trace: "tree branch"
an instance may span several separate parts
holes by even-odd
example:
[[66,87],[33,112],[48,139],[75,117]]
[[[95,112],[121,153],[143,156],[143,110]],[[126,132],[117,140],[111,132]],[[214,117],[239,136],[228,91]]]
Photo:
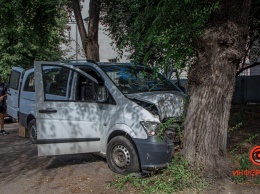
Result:
[[254,62],[254,63],[248,66],[241,68],[238,72],[237,70],[236,77],[242,72],[247,69],[255,66],[260,65],[260,62]]

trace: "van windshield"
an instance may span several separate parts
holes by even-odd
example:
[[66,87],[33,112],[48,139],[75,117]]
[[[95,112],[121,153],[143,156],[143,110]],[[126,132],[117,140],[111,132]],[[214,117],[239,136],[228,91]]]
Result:
[[110,78],[121,91],[121,92],[125,94],[141,92],[158,91],[180,91],[177,87],[170,82],[164,77],[161,74],[157,73],[151,69],[143,66],[123,65],[108,65],[104,66],[101,66],[101,68]]

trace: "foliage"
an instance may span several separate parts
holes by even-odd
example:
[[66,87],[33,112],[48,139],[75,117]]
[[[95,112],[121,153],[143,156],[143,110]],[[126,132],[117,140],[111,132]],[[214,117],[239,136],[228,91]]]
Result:
[[[248,155],[249,154],[242,154],[244,155],[239,155],[235,157],[239,162],[240,168],[239,166],[238,170],[245,170],[249,169],[250,161]],[[242,175],[238,176],[233,176],[232,178],[234,182],[239,183],[244,182],[246,180],[246,176]]]
[[137,178],[133,173],[127,176],[122,177],[118,177],[117,181],[110,184],[110,188],[112,186],[121,190],[125,189],[128,184],[132,186],[141,193],[171,193],[185,190],[190,189],[194,189],[201,190],[209,186],[209,183],[204,180],[200,175],[199,171],[191,170],[188,168],[188,164],[185,162],[183,160],[180,156],[176,155],[175,159],[169,164],[167,169],[160,174],[150,176],[152,177],[141,179]]
[[252,140],[259,136],[259,134],[253,134],[246,139],[233,149],[229,152],[232,154],[235,154],[235,152],[242,148],[246,143],[250,143],[251,145]]
[[[238,68],[237,71],[237,76],[245,70],[252,67],[259,65],[260,65],[259,57],[260,55],[260,18],[259,14],[260,8],[260,0],[253,0],[251,4],[251,8],[249,20],[249,24],[250,28],[249,27],[249,32],[247,40],[247,43],[244,56],[242,62]],[[248,60],[249,58],[249,62]]]
[[1,0],[0,3],[0,72],[6,81],[12,66],[19,66],[25,68],[32,66],[34,60],[56,60],[60,59],[62,52],[59,46],[62,41],[65,41],[63,34],[63,30],[67,21],[66,13],[63,8],[65,0],[55,1],[47,0],[49,1],[33,0],[35,1],[25,0],[20,1],[16,0]]
[[255,184],[259,184],[260,186],[260,176],[257,176],[254,181]]
[[231,132],[243,126],[243,122],[240,122],[238,123],[234,126],[229,128],[228,131]]
[[[232,168],[235,170],[247,170],[251,169],[253,165],[252,164],[249,158],[249,153],[240,153],[243,148],[245,148],[247,143],[252,144],[252,140],[259,136],[259,134],[252,134],[237,146],[233,148],[230,152],[231,156]],[[247,177],[243,175],[238,175],[240,176],[234,176],[232,177],[233,181],[237,183],[241,183],[247,180]],[[242,124],[240,122],[239,124],[232,128],[231,127],[231,131],[235,130],[240,127],[241,127]],[[259,179],[256,179],[256,184],[258,180]]]
[[125,48],[132,53],[131,58],[137,62],[154,64],[167,64],[168,67],[174,64],[175,67],[181,67],[190,62],[195,55],[193,47],[194,41],[200,35],[204,25],[211,12],[218,6],[205,0],[200,1],[188,0],[184,1],[170,0],[153,1],[149,0],[144,1],[142,0],[111,0],[113,1],[103,0],[102,3],[102,16],[101,20],[106,27],[106,31],[112,38],[121,55],[124,48]]

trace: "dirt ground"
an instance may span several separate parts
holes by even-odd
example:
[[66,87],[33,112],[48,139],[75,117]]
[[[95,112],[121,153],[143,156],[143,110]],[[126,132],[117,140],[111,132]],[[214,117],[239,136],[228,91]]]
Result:
[[98,156],[90,154],[82,154],[66,156],[52,157],[37,157],[37,149],[36,145],[32,144],[28,138],[18,137],[18,127],[17,123],[5,123],[5,130],[11,133],[8,135],[0,135],[0,192],[1,194],[44,193],[108,193],[105,189],[107,184],[116,179],[116,175],[110,171],[105,160]]
[[[106,189],[106,186],[117,179],[116,174],[109,169],[105,160],[98,156],[91,154],[82,154],[66,156],[48,157],[38,157],[36,145],[32,144],[28,138],[18,137],[18,127],[17,123],[6,122],[5,128],[11,134],[7,135],[0,135],[0,194],[12,194],[35,193],[39,194],[56,193],[111,193],[121,193],[113,188]],[[231,131],[231,143],[228,148],[229,153],[233,149],[238,148],[238,152],[242,153],[246,151],[251,147],[260,144],[260,106],[249,106],[242,110],[238,107],[234,106],[232,110],[230,125],[233,126],[239,121],[243,121],[243,126]],[[199,192],[202,193],[216,193],[236,194],[250,193],[260,194],[260,184],[254,184],[253,178],[240,184],[235,183],[229,178],[214,181],[211,189]],[[241,143],[253,134],[259,134],[256,138],[242,145]],[[139,193],[131,189],[127,189],[122,193]]]

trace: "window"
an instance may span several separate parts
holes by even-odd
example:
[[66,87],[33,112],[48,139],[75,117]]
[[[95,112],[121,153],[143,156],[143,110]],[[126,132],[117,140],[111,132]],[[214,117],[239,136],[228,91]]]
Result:
[[[97,96],[98,84],[97,84],[93,81],[90,79],[83,76],[79,74],[76,75],[77,79],[77,93],[78,95],[76,99],[80,101],[83,101],[94,102],[97,100]],[[95,71],[90,68],[86,67],[80,67],[81,70],[85,72],[89,75],[95,79],[100,83],[103,83],[102,79],[100,77]]]
[[24,91],[33,92],[35,92],[34,77],[34,73],[32,73],[28,75],[26,80],[25,83],[24,87]]
[[10,82],[9,84],[9,88],[16,90],[18,90],[19,83],[20,81],[20,77],[21,73],[13,70],[11,74]]
[[70,96],[70,85],[69,85],[71,82],[71,74],[69,69],[55,66],[44,66],[43,69],[43,77],[44,87],[45,99],[48,100],[68,100]]
[[101,69],[106,73],[119,89],[122,93],[126,94],[129,93],[146,92],[155,91],[179,91],[179,89],[160,74],[156,72],[155,72],[151,69],[143,66],[121,65],[109,65],[105,66],[102,66]]
[[[80,69],[88,74],[88,76],[82,74],[78,72],[72,70],[65,67],[54,66],[50,66],[44,65],[43,67],[42,76],[43,74],[44,91],[45,101],[72,101],[93,102],[97,102],[97,97],[99,85],[103,85],[104,83],[100,76],[92,69],[88,67],[79,67]],[[98,80],[96,81],[93,80]]]
[[91,80],[80,75],[77,75],[78,79],[77,84],[77,90],[78,95],[76,99],[79,101],[82,101],[95,102],[97,98],[97,84],[92,81]]

